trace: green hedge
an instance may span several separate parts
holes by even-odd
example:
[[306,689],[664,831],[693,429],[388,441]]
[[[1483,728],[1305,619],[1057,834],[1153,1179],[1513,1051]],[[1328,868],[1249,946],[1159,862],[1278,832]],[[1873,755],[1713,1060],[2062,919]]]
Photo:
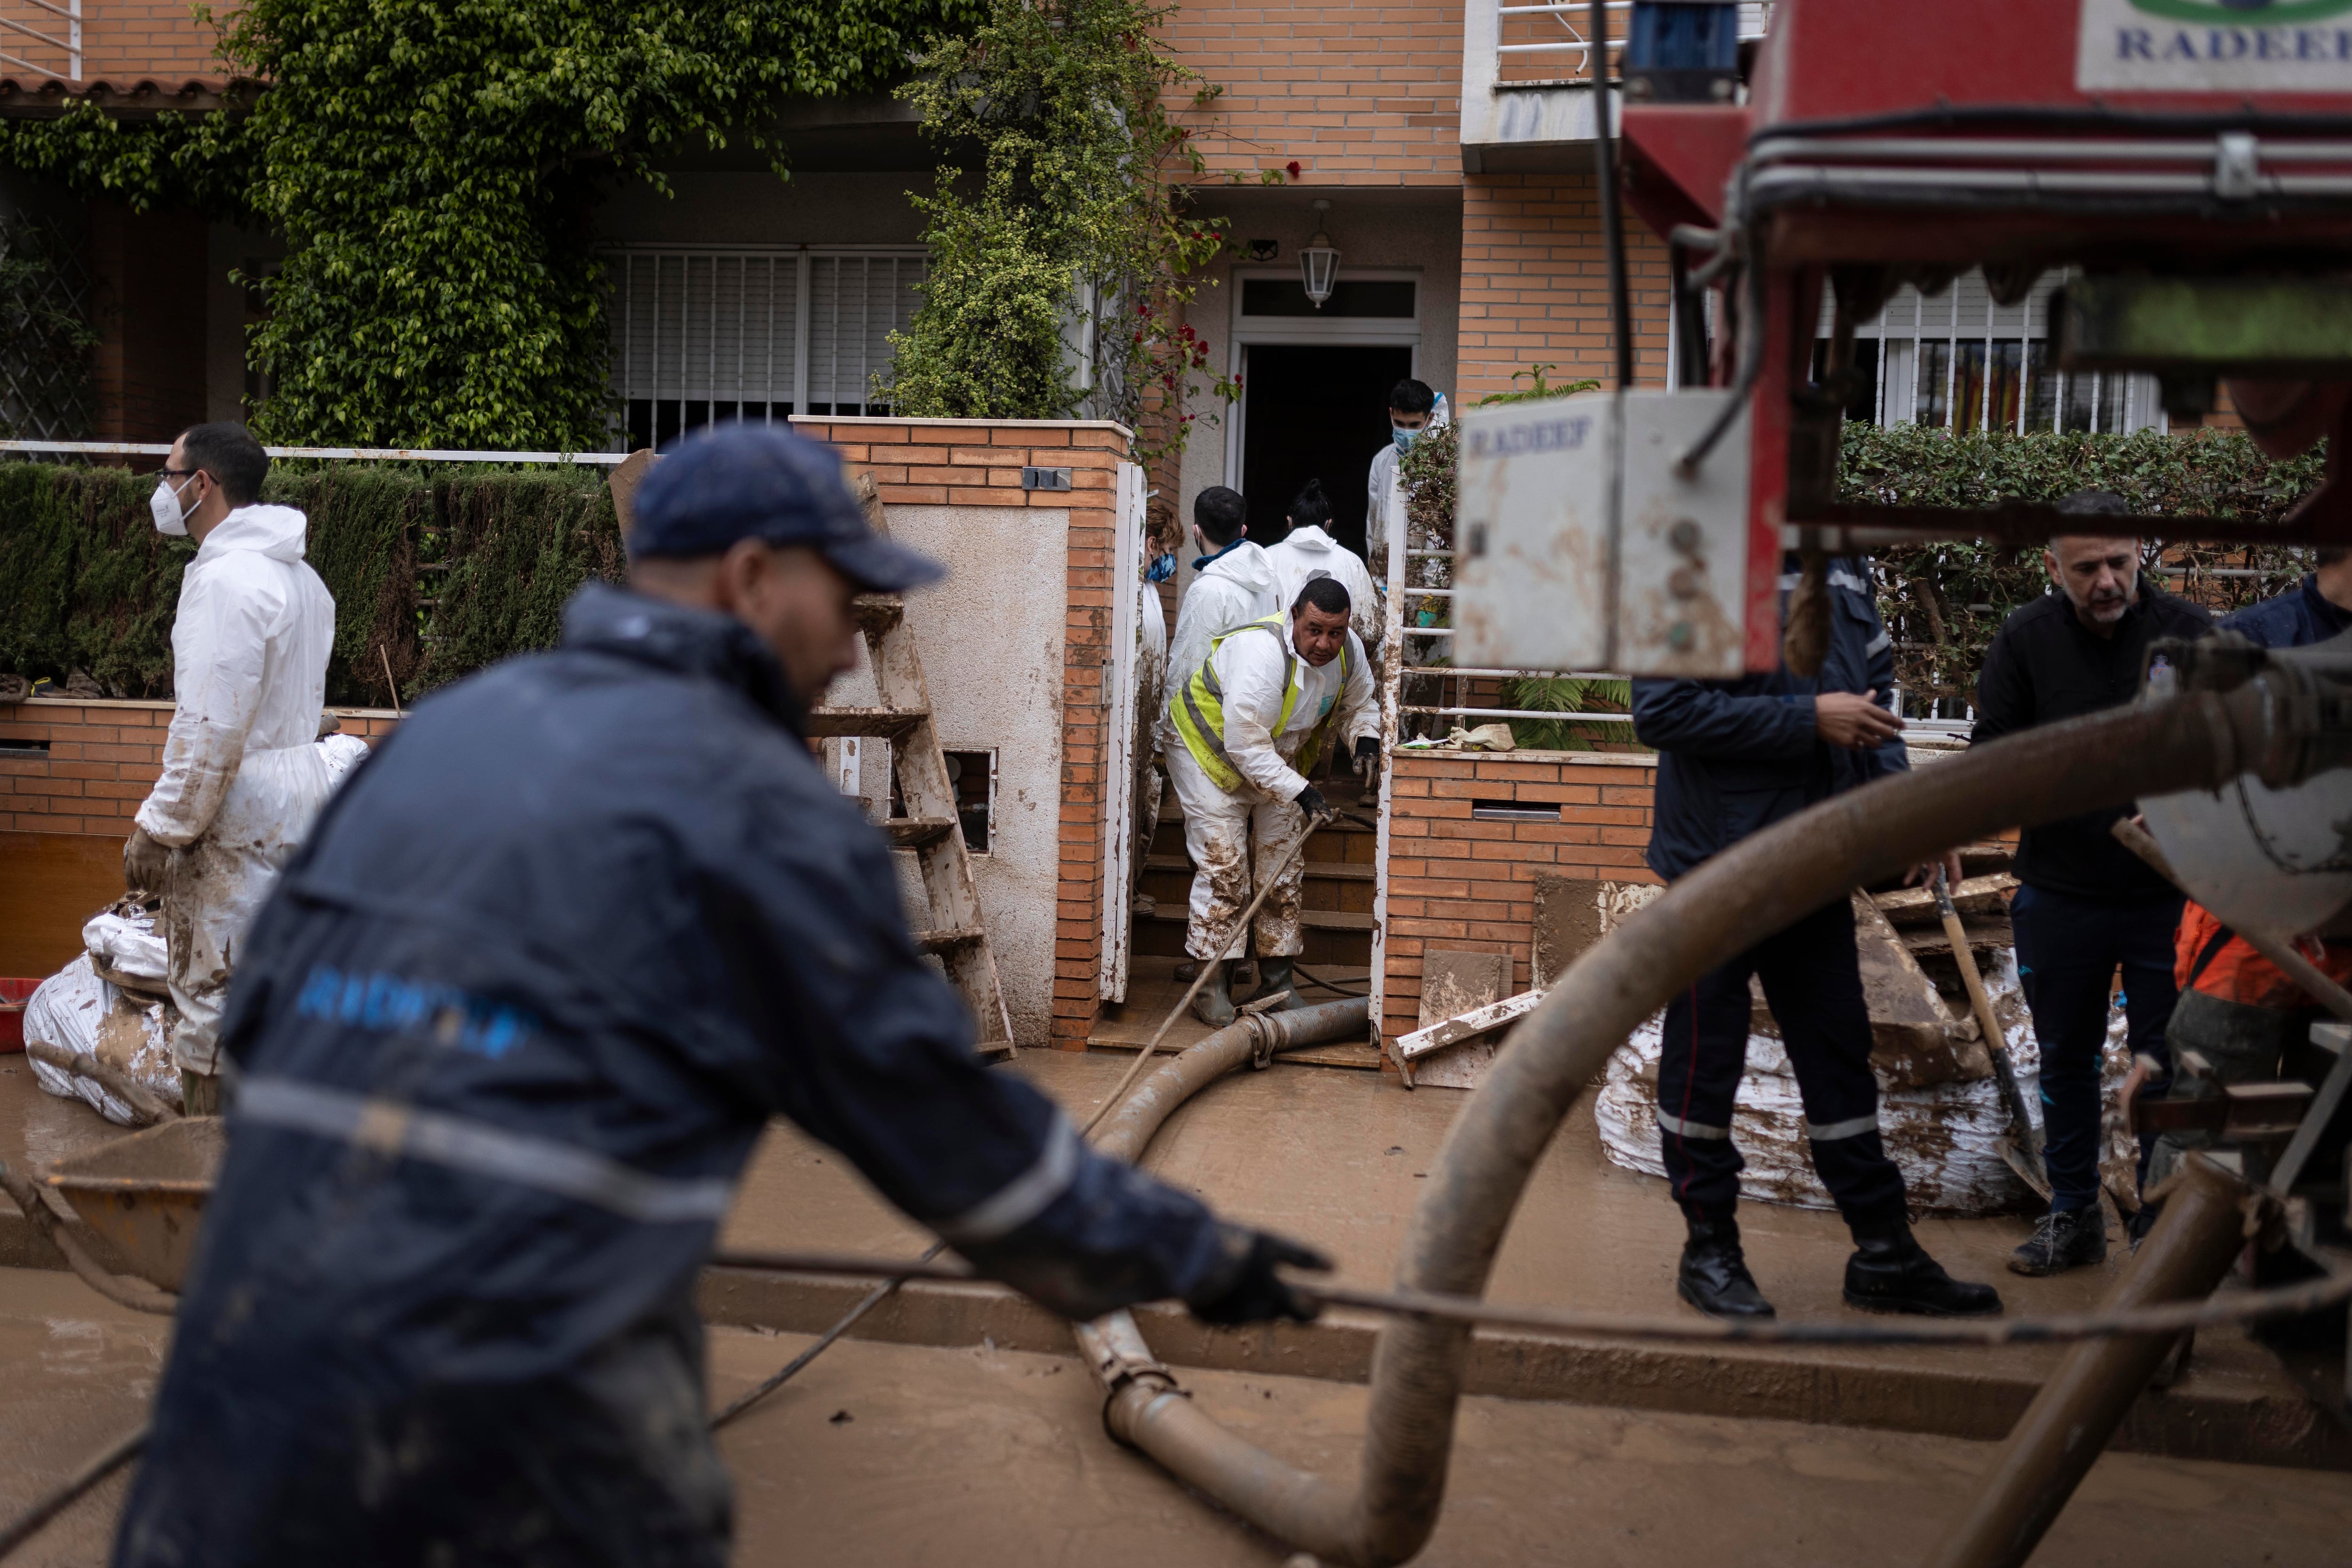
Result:
[[[2051,501],[2082,488],[2111,489],[2144,513],[2242,517],[2254,528],[2271,526],[2321,478],[2325,458],[2317,451],[2282,464],[2265,459],[2243,434],[2095,435],[2077,432],[1953,435],[1908,424],[1885,429],[1849,424],[1843,434],[1842,486],[1847,499],[1927,506],[1985,507],[2004,500]],[[1880,608],[1895,645],[1897,675],[1913,715],[1932,700],[1957,708],[1971,699],[1985,649],[2009,612],[2045,592],[2049,583],[2038,551],[1970,542],[1948,542],[1887,552],[1876,559]],[[2188,570],[2160,580],[2220,614],[2284,591],[2305,570],[2307,552],[2281,545],[2168,547],[2164,563]],[[2260,577],[2211,577],[2213,569],[2259,571]]]
[[[264,499],[300,507],[310,517],[309,559],[337,601],[337,634],[327,683],[331,703],[383,706],[387,699],[386,661],[405,700],[513,653],[552,644],[562,604],[589,576],[618,580],[624,564],[616,521],[602,472],[589,468],[284,463],[274,466]],[[84,670],[110,695],[150,698],[171,694],[170,629],[182,573],[194,547],[155,533],[147,512],[150,481],[121,469],[0,462],[0,672],[58,678]]]

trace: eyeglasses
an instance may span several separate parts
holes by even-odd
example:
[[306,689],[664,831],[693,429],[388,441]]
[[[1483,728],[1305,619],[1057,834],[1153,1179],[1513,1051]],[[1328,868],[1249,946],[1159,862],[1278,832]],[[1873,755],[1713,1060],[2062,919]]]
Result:
[[166,465],[156,471],[159,477],[174,479],[191,477],[204,471],[200,469],[176,470]]

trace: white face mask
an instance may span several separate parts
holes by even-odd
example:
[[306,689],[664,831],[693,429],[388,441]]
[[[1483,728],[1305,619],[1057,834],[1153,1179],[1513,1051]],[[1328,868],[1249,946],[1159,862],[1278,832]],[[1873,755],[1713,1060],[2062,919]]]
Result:
[[168,477],[159,477],[150,499],[151,512],[157,531],[168,536],[184,537],[188,531],[180,495]]

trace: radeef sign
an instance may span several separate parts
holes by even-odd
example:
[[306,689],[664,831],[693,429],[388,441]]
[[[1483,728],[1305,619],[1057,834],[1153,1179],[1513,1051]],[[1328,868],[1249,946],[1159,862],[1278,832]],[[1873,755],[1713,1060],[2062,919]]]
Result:
[[2076,87],[2085,91],[2352,92],[2352,0],[2082,0]]

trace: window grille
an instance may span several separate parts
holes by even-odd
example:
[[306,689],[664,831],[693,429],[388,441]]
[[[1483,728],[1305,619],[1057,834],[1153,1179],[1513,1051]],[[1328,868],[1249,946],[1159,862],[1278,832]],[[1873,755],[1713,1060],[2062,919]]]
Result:
[[[1997,305],[1980,271],[1970,271],[1930,298],[1906,284],[1871,321],[1857,327],[1854,368],[1860,376],[1846,406],[1848,419],[1885,426],[1908,423],[1959,430],[2130,432],[2167,428],[2155,378],[2147,374],[2064,373],[2051,363],[2050,297],[2064,281],[2063,274],[2045,275],[2018,305]],[[1812,362],[1817,379],[1825,370],[1834,306],[1825,294]]]
[[890,372],[889,333],[906,329],[918,304],[928,261],[920,249],[830,250],[811,247],[740,250],[629,247],[608,256],[614,334],[611,373],[622,413],[615,441],[625,449],[656,445],[714,421],[782,419],[793,413],[877,414],[887,412],[872,389]]

